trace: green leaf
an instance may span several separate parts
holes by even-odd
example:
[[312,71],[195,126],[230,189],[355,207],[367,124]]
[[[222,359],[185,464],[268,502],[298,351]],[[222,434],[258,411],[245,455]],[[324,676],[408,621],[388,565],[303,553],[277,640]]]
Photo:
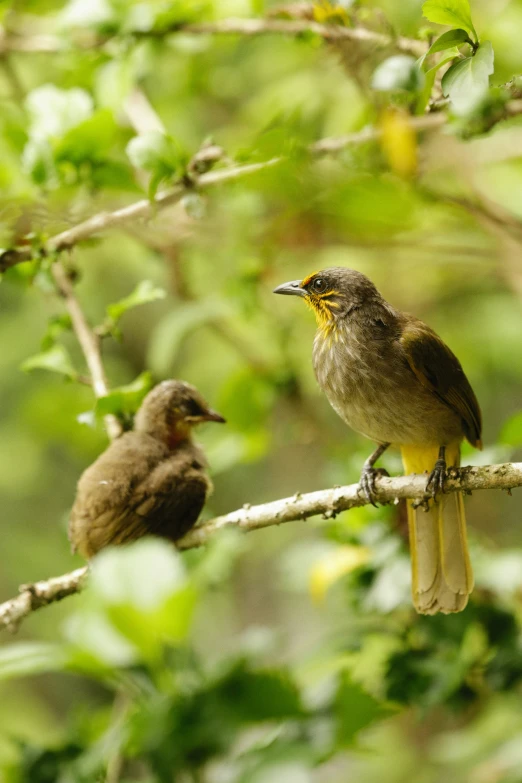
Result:
[[154,29],[159,32],[170,29],[174,26],[207,20],[213,13],[213,3],[209,0],[176,0],[176,2],[161,3],[137,4],[130,7],[125,27],[129,30],[137,30],[144,32]]
[[256,722],[289,718],[302,716],[304,712],[301,702],[299,691],[287,672],[283,669],[251,670],[245,662],[241,660],[221,681],[217,686],[216,692],[219,697],[237,716],[241,722]]
[[448,63],[454,60],[460,54],[456,48],[451,53],[444,57],[433,66],[433,67],[426,71],[426,79],[433,74],[434,79],[437,71],[442,67]]
[[437,39],[433,43],[426,54],[426,56],[452,48],[456,46],[458,47],[464,43],[473,44],[467,32],[462,29],[456,29],[454,30],[450,30],[443,34]]
[[[449,62],[453,61],[458,54],[456,47],[450,55],[443,58],[431,68],[425,72],[425,82],[423,90],[419,94],[415,109],[416,114],[420,115],[424,113],[426,107],[430,99],[438,70]],[[420,59],[417,63],[421,63]]]
[[0,650],[0,680],[6,680],[12,678],[64,670],[69,662],[70,656],[65,648],[55,644],[23,642],[3,646]]
[[474,35],[477,38],[476,32],[472,21],[469,0],[428,0],[423,4],[422,11],[423,15],[430,21],[438,24],[447,25],[456,28],[463,28]]
[[56,316],[52,316],[49,320],[46,332],[42,340],[41,347],[43,351],[47,351],[54,346],[59,336],[65,331],[71,330],[72,326],[71,319],[68,313],[64,313]]
[[134,644],[119,632],[99,604],[94,607],[89,606],[92,601],[86,602],[87,606],[67,618],[64,626],[65,636],[74,646],[71,656],[71,668],[78,672],[82,671],[87,674],[106,677],[106,666],[119,667],[129,666],[138,662],[140,658],[139,651]]
[[517,447],[522,445],[522,410],[510,418],[505,422],[500,435],[500,443]]
[[143,372],[130,384],[114,388],[108,395],[97,399],[95,409],[96,415],[102,417],[108,414],[131,416],[136,412],[145,396],[152,387],[152,377],[150,372]]
[[147,538],[128,546],[103,550],[92,562],[90,586],[94,596],[104,607],[108,618],[117,632],[130,641],[149,659],[161,653],[163,641],[180,642],[186,637],[192,619],[196,596],[196,592],[188,580],[181,557],[172,545],[156,538]]
[[351,681],[347,674],[343,674],[339,686],[336,699],[337,733],[337,741],[340,747],[351,746],[355,737],[358,732],[372,723],[390,714],[390,710],[379,702],[359,685]]
[[114,144],[118,129],[112,112],[108,109],[102,109],[66,132],[58,143],[55,149],[55,159],[68,161],[77,165],[86,160],[102,160]]
[[136,137],[129,142],[126,148],[127,154],[133,165],[151,173],[151,177],[148,189],[148,196],[152,200],[161,182],[166,179],[170,179],[180,174],[188,161],[188,157],[173,138],[159,131],[152,131]]
[[144,170],[152,174],[149,190],[149,197],[153,197],[160,182],[164,179],[170,178],[181,173],[188,160],[187,156],[176,141],[171,137],[159,131],[151,131],[131,139],[126,148],[126,152],[133,166]]
[[449,96],[456,112],[462,114],[469,112],[486,94],[489,84],[489,77],[494,71],[494,55],[491,42],[487,41],[480,45],[475,54],[453,64],[444,75],[442,79],[442,89],[445,96]]
[[382,91],[389,91],[402,90],[410,92],[416,91],[422,88],[424,78],[414,58],[406,55],[397,55],[388,58],[381,63],[376,69],[373,75],[371,84],[374,89]]
[[166,292],[164,289],[157,287],[149,280],[142,280],[128,296],[108,306],[107,311],[109,317],[113,323],[117,323],[122,316],[129,310],[137,306],[153,302],[162,299],[166,297]]
[[418,115],[423,115],[431,97],[432,92],[436,76],[436,69],[434,68],[426,72],[424,86],[422,90],[419,94],[415,106],[415,113]]
[[78,374],[73,365],[67,350],[61,345],[54,345],[47,350],[27,359],[21,364],[21,369],[26,372],[36,369],[43,369],[64,375],[72,379],[76,379]]
[[[106,605],[118,605],[128,603],[145,612],[153,611],[163,604],[168,597],[186,584],[186,573],[181,557],[172,546],[158,539],[151,538],[141,540],[130,546],[103,550],[93,561],[90,580],[90,586]],[[136,579],[136,573],[140,573],[140,580]]]

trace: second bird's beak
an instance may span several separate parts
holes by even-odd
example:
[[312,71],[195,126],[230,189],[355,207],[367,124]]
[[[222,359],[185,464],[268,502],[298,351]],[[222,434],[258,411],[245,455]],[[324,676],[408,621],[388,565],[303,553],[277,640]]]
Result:
[[226,419],[218,413],[212,409],[208,409],[206,413],[201,417],[201,421],[205,422],[209,421],[221,423],[226,423]]
[[291,281],[280,285],[273,290],[273,293],[287,295],[294,295],[303,297],[307,297],[307,292],[301,285],[301,281]]

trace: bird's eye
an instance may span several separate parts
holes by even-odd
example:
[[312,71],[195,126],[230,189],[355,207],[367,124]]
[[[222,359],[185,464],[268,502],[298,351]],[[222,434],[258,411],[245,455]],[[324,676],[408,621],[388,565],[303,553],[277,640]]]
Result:
[[203,412],[200,405],[194,400],[188,400],[186,404],[186,409],[187,415],[194,417],[195,416],[200,416]]
[[314,292],[319,293],[323,293],[326,289],[327,284],[326,283],[325,279],[321,278],[315,278],[312,284],[312,288]]

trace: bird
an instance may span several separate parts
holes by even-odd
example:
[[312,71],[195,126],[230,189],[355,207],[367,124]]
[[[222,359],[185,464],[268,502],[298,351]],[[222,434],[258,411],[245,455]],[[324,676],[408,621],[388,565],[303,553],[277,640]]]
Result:
[[481,448],[482,417],[478,401],[458,359],[433,329],[414,316],[397,309],[385,300],[371,281],[359,271],[343,267],[334,267],[313,273],[299,281],[291,281],[275,287],[274,294],[301,296],[315,314],[318,327],[313,345],[313,366],[318,383],[334,410],[350,427],[379,445],[364,463],[359,486],[368,501],[375,505],[375,478],[381,472],[373,466],[389,446],[400,447],[405,473],[428,473],[425,508],[408,503],[408,523],[411,554],[413,606],[421,614],[462,612],[473,589],[473,574],[468,550],[463,498],[461,492],[443,493],[448,467],[459,468],[461,443],[466,438],[473,447]]
[[147,535],[159,536],[175,542],[188,532],[196,522],[212,488],[203,451],[192,439],[192,428],[202,422],[225,422],[224,418],[210,407],[195,387],[181,380],[166,380],[154,387],[145,397],[135,417],[133,430],[126,432],[114,441],[80,477],[69,523],[69,538],[73,550],[89,560],[106,546],[125,544]]

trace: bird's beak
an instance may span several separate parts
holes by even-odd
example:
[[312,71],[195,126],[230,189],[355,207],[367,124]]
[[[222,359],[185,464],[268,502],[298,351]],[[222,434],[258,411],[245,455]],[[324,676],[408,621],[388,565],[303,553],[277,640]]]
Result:
[[201,417],[201,422],[205,422],[209,421],[221,423],[226,423],[226,419],[218,413],[212,409],[208,409],[206,413]]
[[273,293],[285,295],[294,295],[303,297],[307,297],[307,292],[301,285],[301,281],[291,281],[280,285],[273,290]]

